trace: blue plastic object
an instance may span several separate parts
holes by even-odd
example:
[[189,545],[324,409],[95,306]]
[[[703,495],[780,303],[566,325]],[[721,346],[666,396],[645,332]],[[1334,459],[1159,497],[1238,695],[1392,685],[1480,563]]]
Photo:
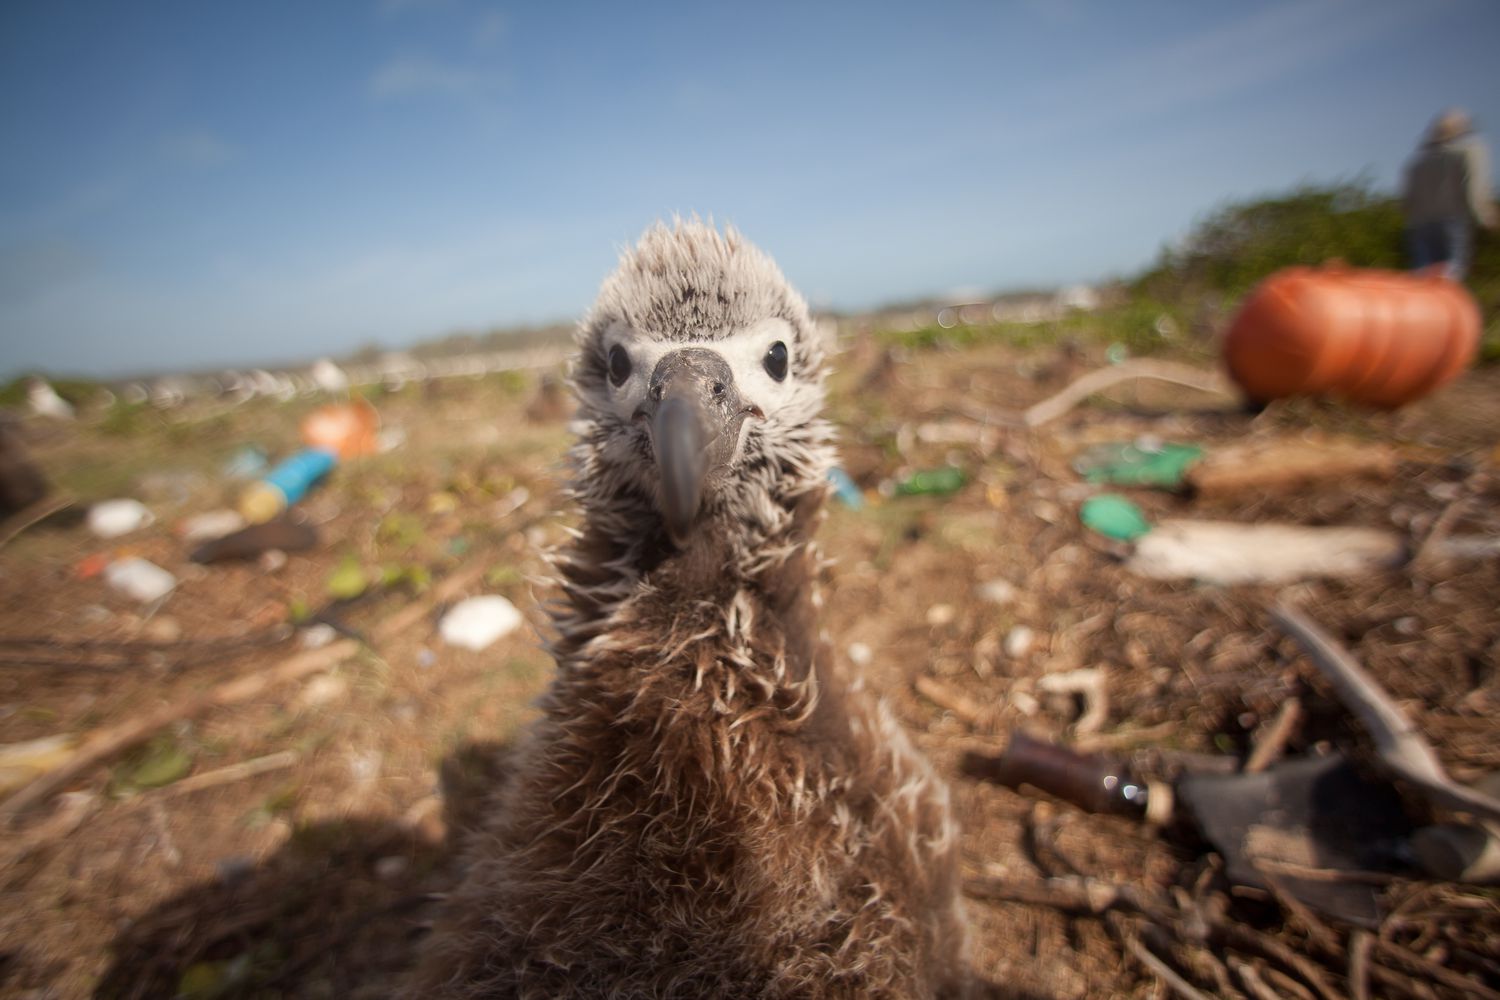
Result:
[[863,494],[857,485],[847,473],[839,467],[831,468],[828,474],[828,480],[833,485],[835,496],[846,506],[854,510],[861,510],[865,503]]

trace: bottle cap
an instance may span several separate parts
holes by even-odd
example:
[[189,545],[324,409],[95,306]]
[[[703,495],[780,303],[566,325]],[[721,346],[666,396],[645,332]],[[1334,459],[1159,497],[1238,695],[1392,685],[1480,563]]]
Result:
[[264,523],[277,517],[287,506],[287,499],[280,489],[266,482],[257,482],[247,489],[241,498],[238,509],[246,521],[252,524]]

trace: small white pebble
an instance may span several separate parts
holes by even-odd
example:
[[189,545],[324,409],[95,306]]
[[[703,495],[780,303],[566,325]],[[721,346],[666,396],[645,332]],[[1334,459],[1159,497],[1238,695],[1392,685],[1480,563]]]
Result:
[[310,708],[326,704],[340,699],[346,695],[349,687],[347,681],[340,677],[328,674],[322,674],[315,677],[307,683],[296,700],[296,706],[303,708]]
[[983,600],[999,605],[1006,605],[1015,601],[1018,595],[1017,588],[1007,580],[998,578],[979,585],[977,589],[977,595]]
[[1017,625],[1011,629],[1004,640],[1003,649],[1006,656],[1010,659],[1015,660],[1024,658],[1033,648],[1036,636],[1034,630],[1024,625]]
[[952,623],[957,617],[957,610],[950,604],[940,603],[930,606],[926,614],[926,622],[933,627],[941,627]]
[[327,645],[333,641],[337,635],[336,631],[332,626],[325,623],[319,623],[307,627],[301,630],[300,641],[303,648],[310,649],[316,649]]

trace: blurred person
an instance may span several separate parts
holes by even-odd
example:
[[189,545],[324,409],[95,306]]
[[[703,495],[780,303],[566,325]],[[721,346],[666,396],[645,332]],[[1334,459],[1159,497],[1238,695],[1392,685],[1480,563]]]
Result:
[[1448,109],[1433,121],[1422,143],[1406,167],[1402,199],[1406,223],[1405,236],[1411,266],[1418,270],[1441,264],[1445,275],[1458,282],[1465,278],[1472,255],[1475,223],[1491,229],[1497,224],[1491,189],[1487,148],[1475,134],[1468,114],[1461,109]]

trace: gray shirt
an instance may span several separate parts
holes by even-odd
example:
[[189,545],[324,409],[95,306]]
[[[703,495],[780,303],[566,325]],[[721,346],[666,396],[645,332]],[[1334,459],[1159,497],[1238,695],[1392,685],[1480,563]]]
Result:
[[1469,220],[1489,225],[1493,217],[1487,150],[1475,135],[1467,134],[1447,141],[1426,143],[1407,164],[1403,192],[1403,208],[1408,226],[1416,226],[1434,222]]

